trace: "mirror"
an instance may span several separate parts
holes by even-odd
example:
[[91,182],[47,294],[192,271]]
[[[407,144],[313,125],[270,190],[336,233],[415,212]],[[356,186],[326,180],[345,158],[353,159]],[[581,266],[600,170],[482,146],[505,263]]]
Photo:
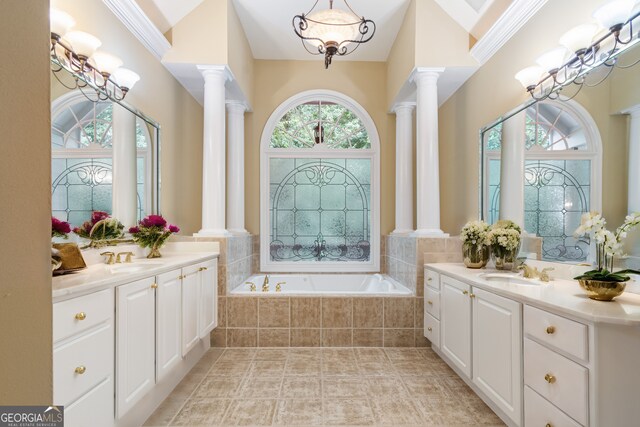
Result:
[[[99,100],[93,88],[75,89],[74,77],[64,69],[56,73],[52,71],[51,88],[52,216],[70,223],[72,227],[79,226],[90,218],[92,210],[105,211],[117,217],[127,228],[148,214],[159,213],[160,178],[159,173],[160,125],[124,101]],[[114,169],[118,171],[114,180]]]
[[[609,69],[603,67],[592,72],[583,88],[576,93],[577,87],[565,88],[561,100],[528,101],[480,130],[480,204],[481,218],[492,224],[499,218],[501,169],[510,167],[501,163],[504,128],[523,130],[522,141],[524,145],[524,231],[542,238],[542,256],[544,260],[584,264],[589,258],[589,238],[573,238],[573,233],[579,224],[582,213],[589,211],[601,212],[609,224],[608,229],[614,229],[624,221],[627,209],[629,126],[629,110],[640,105],[640,74],[637,68],[615,68],[606,79]],[[619,59],[619,65],[629,66],[640,59],[640,46],[634,46]],[[633,255],[640,255],[639,245],[628,245],[627,252]]]

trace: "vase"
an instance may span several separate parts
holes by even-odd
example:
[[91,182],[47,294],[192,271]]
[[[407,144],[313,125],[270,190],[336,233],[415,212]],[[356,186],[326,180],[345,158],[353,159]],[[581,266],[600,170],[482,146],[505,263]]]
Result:
[[147,254],[147,258],[151,259],[154,258],[158,258],[162,257],[162,256],[159,249],[160,249],[160,245],[156,243],[150,247],[150,251],[148,255]]
[[622,294],[626,286],[626,282],[598,281],[599,280],[579,279],[580,286],[586,291],[588,298],[599,301],[611,301],[616,297]]
[[502,270],[513,271],[516,265],[517,255],[519,251],[519,244],[517,248],[510,249],[506,249],[501,246],[497,245],[493,245],[491,248],[491,257],[497,270]]
[[489,258],[489,249],[486,245],[482,244],[475,244],[471,242],[464,242],[462,246],[463,258],[464,263],[467,268],[478,269],[486,266],[488,262]]

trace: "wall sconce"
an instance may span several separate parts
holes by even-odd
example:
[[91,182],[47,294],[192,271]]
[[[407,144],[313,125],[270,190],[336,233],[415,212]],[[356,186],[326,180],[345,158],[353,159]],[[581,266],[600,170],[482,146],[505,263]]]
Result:
[[[80,31],[69,31],[75,25],[75,21],[68,13],[55,9],[50,9],[51,44],[50,51],[51,68],[58,81],[69,89],[83,89],[88,86],[94,89],[97,97],[94,101],[110,99],[116,101],[122,101],[128,92],[140,78],[135,72],[121,67],[123,63],[120,59],[113,55],[97,50],[101,45],[101,41],[91,34]],[[56,74],[64,69],[74,77],[74,83],[69,85],[61,81]]]

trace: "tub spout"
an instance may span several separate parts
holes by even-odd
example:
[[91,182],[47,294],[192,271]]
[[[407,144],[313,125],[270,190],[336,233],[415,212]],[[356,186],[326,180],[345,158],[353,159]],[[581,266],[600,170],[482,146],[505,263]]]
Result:
[[262,288],[262,292],[268,292],[269,290],[269,276],[267,275],[265,275],[265,278],[263,282]]

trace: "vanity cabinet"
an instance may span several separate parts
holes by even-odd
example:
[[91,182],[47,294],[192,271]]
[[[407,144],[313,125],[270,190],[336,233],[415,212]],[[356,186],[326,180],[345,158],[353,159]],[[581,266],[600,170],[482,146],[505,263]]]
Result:
[[198,321],[199,313],[199,297],[200,285],[199,285],[201,273],[199,265],[194,265],[183,269],[183,273],[181,277],[182,283],[182,356],[184,357],[197,343],[199,339]]
[[441,276],[441,322],[440,345],[441,350],[456,367],[467,377],[471,378],[471,300],[469,297],[471,287],[465,283],[446,276]]
[[217,267],[217,260],[210,260],[198,265],[200,273],[199,278],[200,296],[199,300],[200,304],[200,310],[199,337],[203,339],[209,336],[210,332],[217,327],[218,311],[217,286],[218,286]]
[[156,283],[157,284],[156,293],[156,381],[159,382],[169,374],[172,370],[180,361],[182,357],[182,305],[181,296],[182,290],[181,283],[181,272],[179,269],[156,276]]

